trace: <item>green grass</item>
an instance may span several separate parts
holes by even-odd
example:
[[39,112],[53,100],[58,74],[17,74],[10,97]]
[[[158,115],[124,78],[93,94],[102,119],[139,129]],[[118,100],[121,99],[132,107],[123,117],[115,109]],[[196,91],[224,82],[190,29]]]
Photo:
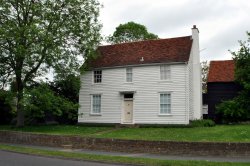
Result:
[[29,132],[38,133],[68,135],[75,135],[92,137],[105,138],[129,139],[138,140],[145,140],[168,141],[187,141],[210,142],[250,142],[250,125],[218,125],[214,127],[198,127],[192,128],[176,127],[154,128],[126,128],[116,129],[113,127],[97,127],[85,126],[55,125],[48,126],[27,126],[23,128],[13,128],[9,126],[0,126],[0,130],[7,130]]
[[0,144],[0,150],[4,150],[9,151],[22,153],[36,155],[54,157],[61,157],[69,159],[85,160],[92,161],[96,161],[110,163],[121,163],[125,164],[142,165],[147,165],[168,166],[201,166],[199,165],[206,166],[218,166],[216,165],[225,166],[246,166],[250,164],[250,163],[239,163],[219,162],[197,161],[182,161],[166,160],[152,159],[144,158],[122,157],[118,156],[98,155],[80,153],[68,152],[56,151],[39,149],[33,148],[29,148],[21,146],[16,146],[6,145]]
[[172,141],[188,141],[211,142],[215,141],[218,142],[250,142],[250,125],[218,125],[214,127],[206,127],[184,128],[175,128],[177,127],[171,128],[126,128],[119,130],[108,132],[98,136],[98,137],[107,138],[131,139],[136,140],[156,140],[163,141],[167,140]]
[[40,133],[44,134],[63,135],[72,135],[87,136],[112,129],[112,127],[95,127],[76,125],[50,125],[32,126],[26,126],[22,128],[18,128],[9,126],[1,126],[0,124],[0,130],[20,131],[25,132]]

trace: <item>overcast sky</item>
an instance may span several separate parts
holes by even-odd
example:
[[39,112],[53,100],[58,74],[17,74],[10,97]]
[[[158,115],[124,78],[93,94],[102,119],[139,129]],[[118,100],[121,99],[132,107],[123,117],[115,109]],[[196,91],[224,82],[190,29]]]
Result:
[[237,50],[239,47],[238,40],[247,40],[246,31],[250,31],[250,0],[100,0],[104,7],[101,10],[100,15],[100,19],[103,25],[102,34],[106,36],[113,33],[119,24],[133,21],[145,25],[148,29],[148,31],[158,35],[161,38],[177,37],[191,35],[191,27],[196,24],[200,32],[200,40],[201,60],[216,60],[231,59],[232,57],[228,50]]

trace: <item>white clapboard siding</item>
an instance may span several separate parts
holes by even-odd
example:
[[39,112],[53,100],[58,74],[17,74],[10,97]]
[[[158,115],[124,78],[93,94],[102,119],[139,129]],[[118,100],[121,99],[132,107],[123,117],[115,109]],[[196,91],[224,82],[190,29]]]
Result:
[[[123,97],[120,93],[122,91],[135,91],[133,105],[134,103],[133,116],[133,123],[140,124],[187,124],[189,121],[188,108],[189,110],[188,97],[188,90],[187,85],[189,81],[187,64],[175,64],[171,66],[171,81],[160,81],[160,66],[158,65],[133,67],[133,83],[126,83],[126,67],[122,68],[102,69],[102,84],[92,84],[92,71],[87,72],[81,76],[81,87],[79,99],[80,108],[78,113],[83,115],[78,117],[78,122],[91,123],[122,123]],[[171,102],[172,110],[171,115],[159,115],[159,92],[171,92]],[[99,116],[90,115],[91,107],[91,94],[102,94],[101,107],[101,115]]]

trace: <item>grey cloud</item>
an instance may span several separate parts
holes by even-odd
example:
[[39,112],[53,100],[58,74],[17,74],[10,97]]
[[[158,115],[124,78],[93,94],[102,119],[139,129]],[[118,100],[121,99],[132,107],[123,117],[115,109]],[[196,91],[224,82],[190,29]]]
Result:
[[235,49],[238,45],[237,41],[241,39],[243,40],[245,35],[245,31],[250,30],[249,14],[250,6],[247,0],[238,0],[237,2],[233,0],[211,0],[203,1],[205,0],[179,1],[172,1],[156,0],[152,1],[142,0],[128,0],[124,1],[112,0],[102,0],[104,3],[104,8],[106,7],[104,22],[105,32],[110,32],[111,34],[118,24],[133,21],[143,24],[149,29],[149,31],[158,35],[162,38],[186,35],[190,35],[191,33],[190,29],[193,24],[196,24],[200,30],[200,37],[201,49],[206,48],[201,54],[203,59],[224,59],[222,58],[230,59],[231,55],[228,51],[228,49]]

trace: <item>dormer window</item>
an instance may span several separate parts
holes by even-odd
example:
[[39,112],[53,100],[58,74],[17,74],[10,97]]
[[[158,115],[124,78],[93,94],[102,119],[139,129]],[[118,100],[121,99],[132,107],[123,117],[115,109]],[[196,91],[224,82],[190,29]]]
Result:
[[171,78],[171,73],[170,66],[168,65],[161,65],[160,68],[160,79],[163,80],[170,80]]
[[102,81],[102,70],[95,70],[94,73],[94,83],[101,83]]

